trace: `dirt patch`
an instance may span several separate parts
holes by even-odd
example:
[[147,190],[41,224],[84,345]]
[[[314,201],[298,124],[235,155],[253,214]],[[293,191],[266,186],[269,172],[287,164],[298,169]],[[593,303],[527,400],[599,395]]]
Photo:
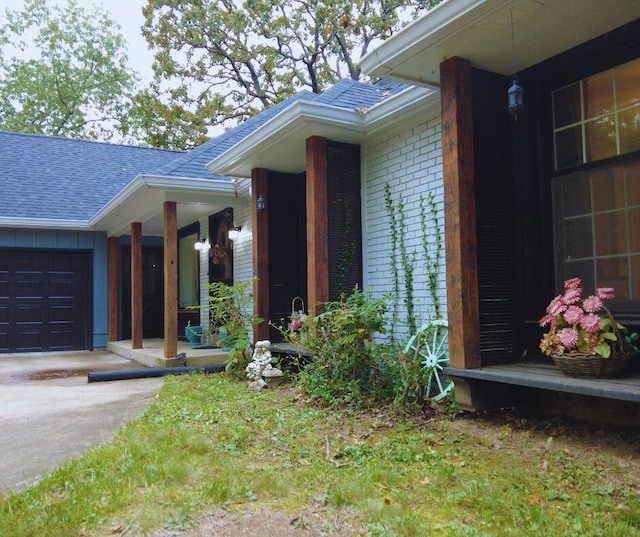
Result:
[[321,537],[330,535],[334,537],[347,537],[353,534],[346,524],[322,509],[307,509],[295,516],[278,511],[263,508],[255,511],[235,512],[219,510],[203,516],[198,519],[196,527],[186,531],[169,532],[165,529],[160,533],[154,533],[152,537],[165,537],[172,535],[183,537],[236,537],[260,535],[266,537]]

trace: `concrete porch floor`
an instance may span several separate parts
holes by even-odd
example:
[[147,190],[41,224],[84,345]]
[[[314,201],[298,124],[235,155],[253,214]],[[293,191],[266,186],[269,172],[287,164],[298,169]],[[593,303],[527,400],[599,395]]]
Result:
[[[112,353],[145,365],[151,367],[175,367],[184,365],[175,358],[164,358],[164,339],[144,339],[142,349],[132,349],[132,340],[127,340],[108,342],[107,347],[108,352]],[[228,353],[219,348],[202,348],[200,349],[189,346],[186,342],[178,341],[178,354],[182,353],[186,353],[186,366],[198,366],[222,364],[226,362],[228,358]]]

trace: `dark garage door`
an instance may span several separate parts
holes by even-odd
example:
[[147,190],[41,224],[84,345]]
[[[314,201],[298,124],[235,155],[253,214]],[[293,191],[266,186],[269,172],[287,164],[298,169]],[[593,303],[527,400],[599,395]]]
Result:
[[89,348],[91,319],[91,251],[0,249],[0,352],[14,352],[80,350]]

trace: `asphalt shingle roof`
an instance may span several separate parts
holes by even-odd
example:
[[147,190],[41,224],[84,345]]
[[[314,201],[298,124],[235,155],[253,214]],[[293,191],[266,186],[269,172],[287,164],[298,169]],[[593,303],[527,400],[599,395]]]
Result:
[[149,172],[176,158],[179,152],[74,139],[0,131],[0,217],[15,217],[76,220],[88,220],[139,174]]
[[303,91],[265,110],[259,114],[188,152],[183,153],[174,151],[0,131],[0,217],[15,217],[78,220],[88,220],[139,174],[212,179],[230,179],[210,174],[206,167],[209,162],[232,147],[298,100],[310,101],[352,110],[369,108],[407,87],[405,84],[383,80],[372,84],[366,84],[346,79],[338,82],[321,95]]

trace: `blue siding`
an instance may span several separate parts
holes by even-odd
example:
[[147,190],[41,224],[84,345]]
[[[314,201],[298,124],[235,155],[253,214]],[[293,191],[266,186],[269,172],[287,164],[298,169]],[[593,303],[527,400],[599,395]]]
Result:
[[93,257],[93,347],[106,347],[107,341],[108,317],[108,274],[107,237],[105,232],[94,232],[55,230],[14,229],[0,228],[0,247],[34,248],[39,249],[69,249],[92,250]]

